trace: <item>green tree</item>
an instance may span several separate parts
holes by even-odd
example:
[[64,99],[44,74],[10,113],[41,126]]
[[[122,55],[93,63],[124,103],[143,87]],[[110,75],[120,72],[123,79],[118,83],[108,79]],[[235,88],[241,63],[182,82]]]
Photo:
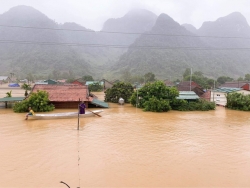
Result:
[[23,95],[27,96],[28,94],[28,90],[31,90],[31,86],[28,84],[25,83],[20,87],[25,90],[25,94]]
[[184,80],[186,77],[191,75],[191,69],[190,68],[186,68],[185,73],[184,71],[183,75]]
[[245,79],[246,81],[250,81],[250,74],[245,74]]
[[172,100],[174,100],[179,94],[178,90],[174,87],[168,87],[161,81],[156,81],[154,82],[145,84],[143,87],[133,94],[130,100],[131,104],[140,108],[142,108],[146,111],[161,112],[165,112],[171,110],[171,106]]
[[218,83],[220,84],[224,84],[226,82],[233,81],[233,78],[231,78],[227,76],[220,76],[217,80]]
[[109,102],[118,103],[119,98],[122,97],[124,99],[125,103],[128,103],[130,98],[134,92],[134,90],[133,86],[129,83],[122,82],[118,82],[112,86],[112,88],[107,89],[105,92],[105,102]]
[[12,90],[6,93],[6,97],[12,97]]
[[96,83],[90,84],[88,87],[91,92],[98,92],[103,90],[103,86],[99,83],[98,82]]
[[29,107],[31,106],[34,111],[37,112],[45,112],[54,110],[54,106],[49,102],[48,93],[45,91],[38,91],[38,92],[29,94],[31,95],[26,99],[18,103],[15,103],[14,107],[13,108],[14,112],[26,112],[28,108]]
[[82,79],[86,81],[94,81],[93,77],[89,75],[85,75],[87,76],[83,76]]
[[148,72],[148,74],[147,72],[144,76],[146,84],[148,82],[152,82],[156,80],[155,77],[155,76],[152,72]]
[[245,80],[241,77],[240,77],[236,80],[239,81],[243,81]]
[[231,93],[227,94],[226,99],[227,97],[227,102],[226,106],[227,108],[237,110],[250,111],[250,95],[242,95],[244,94],[233,92],[235,93]]
[[129,83],[130,82],[131,84],[132,76],[129,70],[126,70],[122,72],[121,78],[124,82]]

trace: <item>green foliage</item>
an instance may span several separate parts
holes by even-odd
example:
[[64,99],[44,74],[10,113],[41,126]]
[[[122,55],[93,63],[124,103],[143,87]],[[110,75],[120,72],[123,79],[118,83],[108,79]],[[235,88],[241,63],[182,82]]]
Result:
[[196,101],[190,101],[190,102],[183,100],[175,101],[177,102],[173,105],[173,109],[175,110],[184,111],[203,111],[214,110],[215,108],[215,104],[214,102],[210,102],[203,99],[200,99]]
[[22,89],[27,90],[31,90],[31,86],[28,84],[24,83],[21,87]]
[[122,97],[124,99],[125,103],[128,103],[130,98],[134,92],[134,88],[133,87],[130,83],[118,82],[112,86],[112,88],[107,89],[105,92],[105,102],[109,102],[118,103],[119,98]]
[[33,107],[31,108],[36,112],[45,112],[54,110],[54,106],[51,104],[49,104],[48,93],[45,91],[39,91],[36,93],[31,93],[31,94],[28,99],[25,100],[21,102],[15,104],[13,108],[14,112],[25,112],[27,111],[29,107]]
[[[210,88],[214,87],[214,83],[216,86],[216,84],[215,80],[211,79],[202,75],[204,74],[200,71],[195,71],[193,75],[192,76],[192,81],[196,82],[199,85],[203,88]],[[188,76],[184,77],[184,80],[189,81],[190,79],[190,75],[186,75]]]
[[94,81],[93,77],[89,75],[86,75],[82,77],[83,80],[88,81]]
[[245,80],[241,77],[240,77],[236,80],[239,81],[243,81]]
[[245,74],[245,79],[246,81],[250,81],[250,74]]
[[218,83],[223,84],[226,82],[231,81],[233,81],[233,78],[226,76],[220,76],[217,80]]
[[185,78],[191,75],[191,69],[190,68],[186,68],[185,72],[183,74],[183,78]]
[[152,82],[156,80],[155,77],[155,75],[151,72],[149,72],[144,75],[145,81],[146,82]]
[[178,90],[174,87],[168,87],[161,81],[157,81],[153,83],[148,83],[143,87],[133,94],[130,100],[131,104],[140,108],[142,108],[146,111],[161,112],[166,112],[172,109],[174,110],[185,111],[192,111],[197,110],[201,111],[214,110],[215,108],[215,103],[200,99],[200,100],[189,102],[185,100],[176,99],[176,97],[180,95],[179,94]]
[[11,91],[6,93],[6,97],[12,97],[12,89]]
[[166,112],[172,109],[171,108],[171,107],[168,100],[160,99],[155,98],[157,97],[152,97],[151,99],[150,97],[148,101],[145,101],[144,105],[144,109],[145,111],[160,112]]
[[250,111],[250,95],[244,95],[240,93],[229,93],[228,95],[227,93],[226,99],[227,97],[227,102],[226,107],[230,109],[246,111]]
[[103,86],[99,83],[98,82],[96,83],[90,84],[88,87],[91,92],[98,92],[103,90]]
[[31,86],[28,84],[25,83],[20,87],[25,90],[25,94],[24,95],[25,97],[28,96],[28,90],[31,90]]
[[[174,100],[179,94],[178,90],[176,88],[172,87],[168,87],[161,81],[157,81],[153,83],[148,83],[132,95],[130,101],[133,106],[137,106],[140,108],[142,108],[147,111],[161,112],[165,111],[169,111],[171,108],[170,104],[172,100]],[[152,105],[152,107],[149,106]]]

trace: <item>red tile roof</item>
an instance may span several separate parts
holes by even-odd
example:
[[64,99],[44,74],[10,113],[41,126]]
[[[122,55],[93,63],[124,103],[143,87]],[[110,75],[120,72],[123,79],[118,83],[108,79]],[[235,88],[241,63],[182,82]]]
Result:
[[237,81],[235,82],[226,82],[219,87],[225,87],[238,88],[242,88],[244,85],[249,84],[245,81],[241,82],[243,81]]
[[211,95],[211,90],[207,90],[204,94],[199,97],[202,98],[208,101],[210,101]]
[[74,102],[79,101],[79,98],[82,101],[92,101],[93,99],[93,98],[88,96],[88,87],[86,86],[74,85],[70,84],[66,85],[49,85],[45,84],[47,85],[34,85],[32,92],[36,92],[39,90],[43,90],[48,92],[49,94],[49,100],[53,102]]
[[[190,91],[190,81],[182,81],[184,82],[180,82],[177,86],[177,89],[180,91]],[[191,81],[191,90],[192,90],[197,87],[200,88],[201,88],[198,84],[193,81]]]

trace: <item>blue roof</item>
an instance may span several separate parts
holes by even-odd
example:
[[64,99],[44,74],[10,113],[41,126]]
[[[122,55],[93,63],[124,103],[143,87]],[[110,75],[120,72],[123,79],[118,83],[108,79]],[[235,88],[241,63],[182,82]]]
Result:
[[232,88],[226,87],[223,87],[219,88],[212,91],[217,92],[229,93],[242,90],[241,88]]

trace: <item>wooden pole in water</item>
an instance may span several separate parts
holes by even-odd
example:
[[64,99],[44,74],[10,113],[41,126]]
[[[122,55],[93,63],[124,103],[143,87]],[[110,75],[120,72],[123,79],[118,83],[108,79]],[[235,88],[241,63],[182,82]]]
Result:
[[77,130],[79,130],[79,108],[80,102],[80,98],[79,98],[78,111],[78,126]]

